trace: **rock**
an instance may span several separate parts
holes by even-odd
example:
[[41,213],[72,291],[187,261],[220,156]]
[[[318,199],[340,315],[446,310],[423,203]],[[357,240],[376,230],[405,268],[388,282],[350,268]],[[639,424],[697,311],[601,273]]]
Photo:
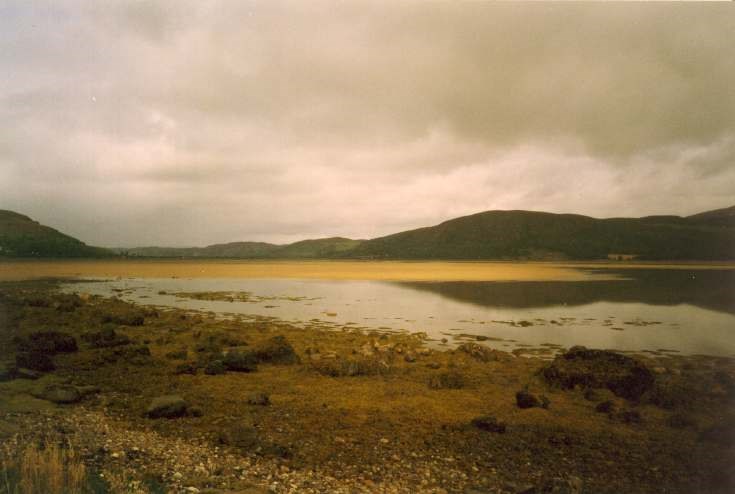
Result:
[[174,418],[184,416],[186,413],[188,404],[181,396],[175,395],[165,395],[154,398],[146,410],[145,414],[150,418]]
[[277,335],[263,342],[256,347],[255,354],[259,361],[264,362],[278,364],[295,364],[300,363],[300,359],[290,344],[283,335]]
[[637,424],[642,422],[642,418],[640,412],[636,410],[625,410],[615,413],[610,413],[609,416],[610,419],[627,424]]
[[536,396],[525,390],[523,390],[516,393],[516,403],[519,408],[524,409],[536,407],[541,407],[541,402]]
[[543,370],[543,375],[548,383],[567,389],[571,389],[578,385],[584,388],[607,388],[616,395],[631,400],[638,401],[642,395],[654,386],[654,374],[643,364],[635,359],[612,351],[588,349],[584,347],[573,347],[564,354],[556,357],[552,363]]
[[437,369],[441,368],[441,364],[440,364],[437,362],[430,362],[426,364],[426,367],[433,369]]
[[188,416],[195,417],[202,417],[203,415],[203,411],[201,407],[195,406],[191,406],[187,408],[186,413]]
[[130,338],[125,335],[117,333],[113,327],[108,325],[104,327],[99,331],[86,332],[81,338],[88,343],[91,348],[106,348],[127,345],[131,343]]
[[237,425],[221,431],[219,432],[219,442],[226,445],[249,450],[255,449],[259,443],[257,432],[253,427],[246,425]]
[[511,358],[507,353],[496,350],[494,350],[476,343],[468,342],[460,345],[456,350],[466,353],[471,357],[482,362],[499,361],[506,361]]
[[38,352],[21,352],[16,355],[16,366],[19,368],[25,368],[42,372],[50,372],[55,370],[55,366],[50,356],[44,353]]
[[497,420],[495,417],[487,415],[488,416],[482,416],[472,419],[471,424],[478,429],[490,432],[499,433],[506,433],[506,424]]
[[166,353],[165,356],[167,359],[174,360],[183,360],[187,358],[188,356],[188,351],[185,349],[180,349],[182,350],[173,351]]
[[271,404],[270,399],[268,394],[262,392],[258,392],[251,395],[247,398],[247,403],[250,405],[263,406],[267,406]]
[[595,408],[595,411],[599,413],[614,413],[617,409],[617,405],[612,400],[608,400],[598,404]]
[[72,335],[57,331],[38,331],[30,334],[27,339],[21,340],[18,346],[18,351],[29,352],[36,352],[45,353],[50,355],[54,355],[58,353],[69,353],[76,352],[78,348],[76,339]]
[[0,363],[0,382],[7,381],[11,380],[16,378],[16,372],[17,368],[13,366],[8,366]]
[[68,404],[80,402],[83,396],[76,387],[69,385],[49,385],[44,390],[39,397],[45,400],[60,404]]
[[312,361],[311,365],[314,370],[323,375],[334,377],[348,377],[359,376],[382,375],[388,373],[391,368],[386,359],[378,354],[371,357],[356,356],[351,358],[341,359],[336,357],[331,359],[323,358]]
[[416,362],[416,357],[412,354],[409,353],[404,356],[404,358],[405,362],[409,363],[413,363]]
[[244,352],[232,350],[226,353],[222,358],[223,364],[226,370],[240,372],[252,372],[257,370],[257,357],[254,352]]
[[179,375],[184,374],[194,375],[197,373],[197,369],[195,365],[188,362],[177,365],[173,373]]
[[205,368],[204,372],[208,375],[218,375],[223,374],[227,371],[224,364],[221,360],[213,360],[208,363]]
[[104,315],[102,318],[102,323],[110,323],[129,326],[142,326],[145,321],[144,313],[142,311],[130,310],[129,311]]
[[40,372],[29,369],[23,368],[15,368],[14,371],[14,378],[19,379],[36,380],[44,375]]
[[428,387],[431,389],[460,389],[464,387],[464,378],[458,371],[448,371],[446,372],[438,373],[431,376],[428,382]]
[[86,397],[95,394],[99,393],[101,391],[99,387],[94,385],[86,385],[82,386],[77,386],[76,388],[82,397]]
[[565,478],[559,477],[555,477],[548,479],[542,481],[537,485],[521,491],[524,494],[582,494],[583,483],[581,479],[575,476],[570,476]]

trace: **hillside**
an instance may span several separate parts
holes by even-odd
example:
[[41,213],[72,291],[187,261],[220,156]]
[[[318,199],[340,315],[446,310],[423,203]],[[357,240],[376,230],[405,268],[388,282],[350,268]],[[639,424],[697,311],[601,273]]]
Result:
[[28,217],[11,211],[0,210],[0,257],[39,258],[66,258],[105,257],[113,255],[110,251],[101,248],[88,246],[79,240],[59,232],[52,228],[42,225]]
[[579,215],[521,211],[489,211],[447,221],[435,226],[416,229],[366,241],[348,253],[350,257],[382,259],[606,259],[611,254],[631,254],[640,259],[657,260],[722,260],[735,258],[735,228],[728,226],[726,213],[714,212],[704,213],[685,218],[674,216],[598,219]]
[[211,245],[206,247],[178,248],[155,247],[119,248],[113,249],[117,253],[133,257],[189,258],[240,258],[263,259],[296,259],[319,258],[331,258],[339,256],[359,245],[361,241],[338,237],[314,239],[299,241],[291,244],[281,245],[258,242],[237,242]]

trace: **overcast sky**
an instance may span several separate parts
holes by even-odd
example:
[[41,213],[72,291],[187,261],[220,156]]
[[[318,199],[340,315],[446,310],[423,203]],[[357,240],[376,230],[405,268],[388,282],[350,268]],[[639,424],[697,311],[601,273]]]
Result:
[[523,209],[578,213],[601,217],[671,213],[684,215],[735,204],[735,10],[731,4],[619,4],[316,2],[55,1],[0,2],[0,209],[15,210],[97,246],[198,245],[241,240],[284,242],[331,235],[370,238],[489,209]]

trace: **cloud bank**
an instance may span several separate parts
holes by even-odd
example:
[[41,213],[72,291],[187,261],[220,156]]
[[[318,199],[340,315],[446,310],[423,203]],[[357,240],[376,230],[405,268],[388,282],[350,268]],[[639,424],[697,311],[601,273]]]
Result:
[[0,15],[0,208],[14,209],[99,246],[198,245],[240,240],[288,241],[334,234],[365,239],[488,209],[530,209],[588,214],[599,217],[656,214],[690,214],[735,203],[735,57],[731,57],[735,12],[726,4],[445,4],[370,2],[175,2],[3,2]]

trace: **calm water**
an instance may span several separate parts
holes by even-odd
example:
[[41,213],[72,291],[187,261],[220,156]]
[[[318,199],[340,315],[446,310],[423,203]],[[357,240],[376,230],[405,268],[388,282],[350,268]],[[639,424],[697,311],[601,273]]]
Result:
[[[485,336],[487,345],[506,350],[527,346],[558,345],[564,347],[576,345],[634,351],[663,349],[684,354],[735,355],[735,270],[675,269],[604,269],[604,276],[594,269],[585,269],[588,279],[581,281],[496,281],[407,282],[264,278],[133,278],[68,284],[65,290],[120,297],[136,303],[210,311],[223,315],[263,316],[276,318],[308,327],[312,325],[360,328],[367,330],[425,332],[440,346],[443,338],[448,346],[475,336]],[[178,297],[171,292],[249,292],[261,298],[254,301],[209,301]]]

